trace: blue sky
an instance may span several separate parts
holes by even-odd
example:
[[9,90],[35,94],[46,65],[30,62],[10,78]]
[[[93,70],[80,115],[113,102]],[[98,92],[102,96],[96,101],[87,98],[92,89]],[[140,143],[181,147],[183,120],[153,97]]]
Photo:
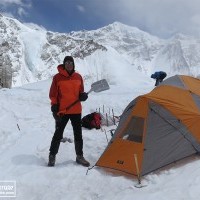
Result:
[[16,18],[22,22],[33,23],[42,26],[48,30],[58,32],[66,32],[82,30],[84,29],[89,30],[97,29],[117,21],[128,25],[137,27],[144,31],[162,38],[167,38],[176,33],[192,34],[199,35],[200,31],[200,0],[119,0],[0,0],[0,11],[2,14]]

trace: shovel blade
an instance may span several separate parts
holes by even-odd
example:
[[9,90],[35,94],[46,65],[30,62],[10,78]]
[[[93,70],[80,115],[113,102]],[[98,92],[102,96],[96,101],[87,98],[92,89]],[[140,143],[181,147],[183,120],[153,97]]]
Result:
[[103,80],[100,80],[96,82],[92,83],[91,87],[91,91],[98,92],[96,93],[110,89],[109,85],[106,79],[101,79]]

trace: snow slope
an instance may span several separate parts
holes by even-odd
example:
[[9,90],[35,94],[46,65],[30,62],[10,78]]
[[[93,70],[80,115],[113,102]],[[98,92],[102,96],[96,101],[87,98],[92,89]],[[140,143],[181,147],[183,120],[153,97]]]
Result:
[[[23,200],[64,200],[68,199],[73,200],[130,200],[134,199],[141,200],[195,200],[199,199],[200,192],[199,188],[200,184],[200,161],[198,156],[189,158],[146,176],[142,179],[142,183],[148,185],[140,189],[134,187],[137,182],[136,177],[130,177],[110,173],[102,169],[95,167],[86,175],[87,169],[75,163],[75,158],[74,143],[62,143],[57,158],[56,166],[53,168],[46,167],[48,159],[49,147],[54,131],[54,121],[50,109],[48,94],[51,80],[47,80],[10,89],[0,89],[0,108],[1,112],[0,121],[1,126],[0,131],[0,180],[11,180],[16,181],[17,195],[16,199]],[[129,84],[127,84],[126,76],[121,77],[121,81],[116,84],[110,85],[111,89],[100,93],[91,93],[87,101],[83,103],[83,116],[94,110],[104,107],[105,112],[112,108],[116,115],[120,115],[122,111],[132,99],[139,95],[144,94],[154,88],[154,81],[143,75],[137,74],[133,79],[129,79]],[[100,130],[89,130],[83,129],[84,149],[84,156],[94,165],[105,148],[107,144],[105,133]],[[69,122],[63,135],[73,139],[72,128]],[[110,135],[109,130],[116,127],[103,127],[109,139]],[[85,81],[85,91],[89,90],[90,86],[89,82]]]

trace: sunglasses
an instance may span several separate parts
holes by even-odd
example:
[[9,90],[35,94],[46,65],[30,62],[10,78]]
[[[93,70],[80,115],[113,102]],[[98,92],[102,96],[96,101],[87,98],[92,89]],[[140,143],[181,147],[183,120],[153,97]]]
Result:
[[66,60],[65,65],[69,65],[73,66],[73,62],[71,61],[67,61]]

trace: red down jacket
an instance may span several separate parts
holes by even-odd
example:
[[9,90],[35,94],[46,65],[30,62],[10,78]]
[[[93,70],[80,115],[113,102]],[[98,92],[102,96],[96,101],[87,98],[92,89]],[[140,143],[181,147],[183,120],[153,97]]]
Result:
[[84,92],[84,88],[82,76],[78,73],[74,71],[70,76],[65,69],[64,70],[63,65],[59,65],[57,68],[59,73],[56,74],[53,78],[53,80],[50,88],[49,97],[51,101],[51,105],[55,104],[59,104],[59,113],[57,114],[80,114],[82,111],[82,107],[80,102],[77,103],[69,109],[67,110],[65,109],[75,101],[79,99],[79,94],[83,92]]

